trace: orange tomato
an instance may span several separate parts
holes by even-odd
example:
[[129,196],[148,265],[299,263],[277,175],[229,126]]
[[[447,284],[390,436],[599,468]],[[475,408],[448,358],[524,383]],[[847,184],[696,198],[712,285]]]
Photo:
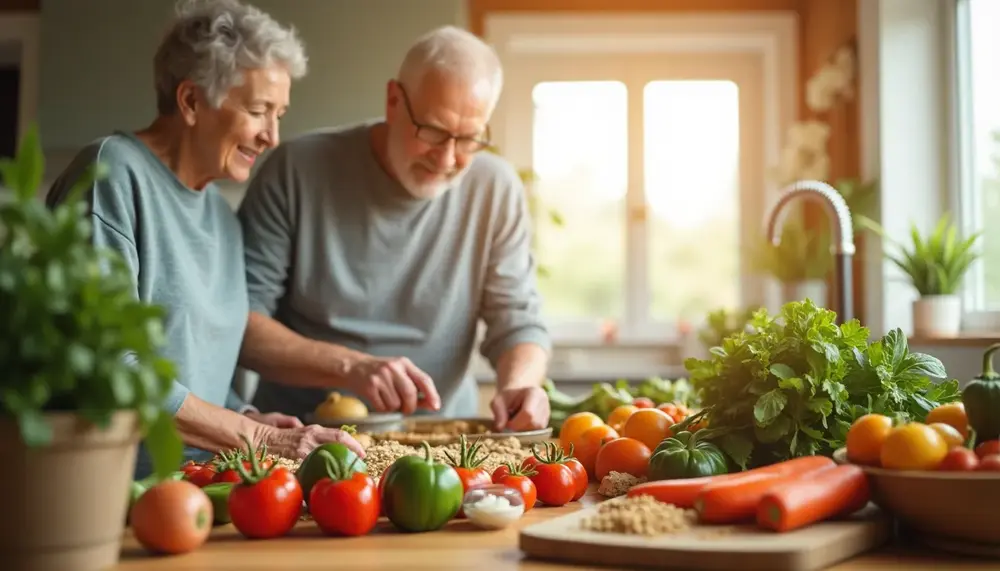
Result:
[[948,454],[948,447],[944,439],[932,428],[925,424],[912,422],[893,428],[883,442],[881,449],[880,458],[882,467],[890,469],[903,470],[933,470],[937,468]]
[[632,400],[634,401],[631,403],[638,408],[642,409],[647,408],[654,408],[655,404],[652,400],[647,397],[639,397]]
[[648,472],[648,467],[651,449],[642,442],[632,438],[621,437],[604,444],[597,453],[595,464],[595,477],[599,481],[613,471],[630,474],[637,477],[645,477]]
[[945,441],[949,449],[963,446],[965,441],[961,433],[956,428],[951,425],[943,423],[932,423],[928,425],[937,432]]
[[623,425],[628,418],[636,411],[640,409],[633,405],[620,405],[613,410],[609,415],[607,420],[607,424],[613,426],[617,424]]
[[659,409],[652,408],[650,409],[642,409],[632,414],[626,422],[621,433],[625,437],[636,439],[644,444],[651,450],[656,448],[662,440],[670,436],[670,427],[674,424],[674,420],[671,416]]
[[131,509],[130,518],[133,532],[138,542],[150,552],[166,554],[180,554],[192,551],[204,544],[212,530],[213,512],[213,505],[210,499],[200,488],[188,481],[167,480],[152,487],[140,497]]
[[678,407],[672,403],[662,403],[655,408],[662,411],[666,413],[676,422],[680,422],[683,418]]
[[848,459],[853,463],[874,466],[878,466],[880,462],[881,448],[886,438],[892,429],[892,419],[885,415],[873,414],[866,414],[855,420],[848,431],[846,438],[846,451]]
[[620,435],[622,432],[624,428],[624,421],[619,423],[609,425]]
[[588,429],[573,442],[574,454],[584,467],[590,479],[596,479],[596,458],[599,451],[606,443],[619,438],[619,433],[611,427],[606,425],[600,425]]
[[559,441],[564,451],[568,453],[573,442],[588,429],[597,426],[605,424],[599,416],[591,412],[578,412],[567,417],[560,428]]
[[955,402],[941,405],[929,412],[924,422],[929,425],[937,423],[947,424],[953,427],[961,434],[963,441],[968,437],[968,419],[963,402]]

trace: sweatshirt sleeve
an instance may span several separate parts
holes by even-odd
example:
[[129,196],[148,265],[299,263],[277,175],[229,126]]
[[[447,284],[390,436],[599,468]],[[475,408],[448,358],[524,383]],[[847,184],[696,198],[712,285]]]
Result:
[[264,162],[250,184],[238,210],[238,217],[243,228],[246,272],[251,311],[273,316],[279,300],[285,294],[285,281],[288,275],[292,255],[293,225],[290,193],[291,183],[285,150],[279,146]]
[[487,272],[479,315],[486,323],[486,334],[479,350],[495,369],[501,355],[509,349],[521,343],[533,343],[547,351],[551,351],[551,341],[541,314],[541,297],[537,289],[536,278],[537,265],[531,250],[531,223],[525,189],[511,168],[506,180],[498,181],[503,186],[488,252]]

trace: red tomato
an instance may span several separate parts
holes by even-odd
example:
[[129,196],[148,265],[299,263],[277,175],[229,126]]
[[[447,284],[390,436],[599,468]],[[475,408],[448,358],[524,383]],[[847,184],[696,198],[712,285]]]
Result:
[[572,457],[565,459],[565,465],[570,469],[576,483],[576,489],[571,501],[577,501],[584,496],[587,490],[589,482],[589,477],[587,472],[582,463],[577,458]]
[[561,506],[572,501],[578,487],[576,479],[568,466],[561,463],[539,463],[535,468],[536,474],[530,477],[537,490],[537,499],[548,506]]
[[180,468],[180,471],[185,474],[185,476],[189,475],[202,469],[204,467],[200,464],[196,463],[193,460],[189,461]]
[[[263,469],[258,465],[252,467],[246,477],[232,488],[228,501],[228,505],[233,526],[246,537],[256,539],[274,538],[286,535],[299,520],[304,499],[302,489],[294,474],[282,467],[274,467]],[[253,445],[244,437],[249,450],[249,457],[254,457]]]
[[991,454],[985,456],[981,459],[977,468],[978,471],[986,471],[995,472],[1000,471],[1000,454]]
[[534,468],[539,463],[537,458],[534,456],[528,456],[523,460],[521,465],[522,469],[530,470]]
[[654,408],[655,404],[652,400],[646,397],[638,397],[633,400],[631,404],[636,407],[641,409],[644,408]]
[[378,489],[371,477],[364,473],[356,472],[348,479],[343,480],[321,479],[315,484],[310,493],[310,512],[318,527],[327,535],[335,535],[358,536],[367,534],[374,528],[379,518],[381,505]]
[[1000,454],[1000,440],[995,439],[991,440],[985,441],[976,446],[975,452],[980,459],[990,455]]
[[537,496],[537,490],[535,485],[532,481],[529,476],[516,474],[508,473],[502,476],[493,483],[517,490],[521,495],[524,501],[524,508],[525,512],[531,509],[536,502]]
[[[490,474],[484,468],[472,468],[456,467],[452,466],[458,474],[463,486],[463,494],[474,488],[485,486],[492,483]],[[464,511],[460,508],[455,518],[465,518]]]
[[501,484],[501,480],[511,474],[511,465],[507,464],[503,464],[496,468],[492,474],[491,479],[492,483],[497,484]]
[[214,467],[206,465],[195,471],[190,472],[186,477],[189,481],[199,487],[204,487],[214,482],[216,474]]
[[944,458],[937,468],[937,470],[944,471],[969,471],[976,470],[980,462],[974,451],[966,448],[958,447],[951,449]]
[[219,482],[238,483],[242,481],[241,477],[237,471],[233,469],[228,469],[214,475],[214,482]]

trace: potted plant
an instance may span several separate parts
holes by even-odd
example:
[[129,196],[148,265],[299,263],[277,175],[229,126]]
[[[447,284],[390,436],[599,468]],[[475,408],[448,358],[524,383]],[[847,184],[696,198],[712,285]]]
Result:
[[830,253],[830,239],[827,233],[810,231],[799,218],[788,218],[782,227],[780,243],[774,244],[765,239],[758,243],[756,247],[750,254],[750,263],[754,270],[770,275],[781,285],[782,295],[782,305],[789,302],[810,299],[818,306],[824,306],[827,301],[827,286],[826,279],[832,267],[832,257]]
[[92,245],[90,226],[82,193],[99,173],[97,166],[76,187],[70,200],[50,211],[37,198],[45,165],[35,126],[22,139],[15,159],[0,160],[0,175],[12,197],[0,204],[0,368],[0,451],[5,459],[0,484],[4,494],[4,517],[0,519],[0,557],[5,569],[50,569],[62,571],[88,571],[113,567],[118,560],[138,442],[144,436],[158,474],[165,475],[179,465],[183,450],[171,416],[161,407],[174,378],[173,364],[157,355],[163,339],[160,308],[137,301],[132,276],[121,257]]
[[962,312],[961,299],[958,293],[963,279],[971,265],[980,256],[973,248],[981,233],[977,232],[964,239],[958,238],[958,230],[946,214],[940,219],[932,232],[923,238],[915,225],[911,225],[911,236],[912,244],[909,248],[888,236],[879,224],[863,216],[858,217],[861,224],[875,232],[898,250],[897,254],[886,253],[886,257],[904,272],[919,295],[918,299],[913,302],[913,332],[915,336],[928,338],[955,337],[960,333]]

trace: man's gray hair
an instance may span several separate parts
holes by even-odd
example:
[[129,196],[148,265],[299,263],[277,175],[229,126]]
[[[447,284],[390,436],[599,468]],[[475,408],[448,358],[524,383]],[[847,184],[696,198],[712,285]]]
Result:
[[282,26],[270,16],[257,8],[234,0],[183,0],[177,4],[177,15],[161,43],[154,58],[154,75],[158,113],[168,115],[177,111],[176,90],[183,80],[190,80],[203,89],[212,105],[219,107],[230,89],[243,83],[243,72],[277,64],[285,67],[294,80],[306,75],[307,63],[304,47],[294,28]]
[[474,34],[454,26],[444,26],[431,31],[418,39],[408,51],[399,70],[397,79],[411,89],[419,89],[419,85],[425,74],[433,71],[472,83],[484,80],[488,81],[491,89],[490,109],[494,108],[500,96],[503,85],[502,65],[495,50]]

